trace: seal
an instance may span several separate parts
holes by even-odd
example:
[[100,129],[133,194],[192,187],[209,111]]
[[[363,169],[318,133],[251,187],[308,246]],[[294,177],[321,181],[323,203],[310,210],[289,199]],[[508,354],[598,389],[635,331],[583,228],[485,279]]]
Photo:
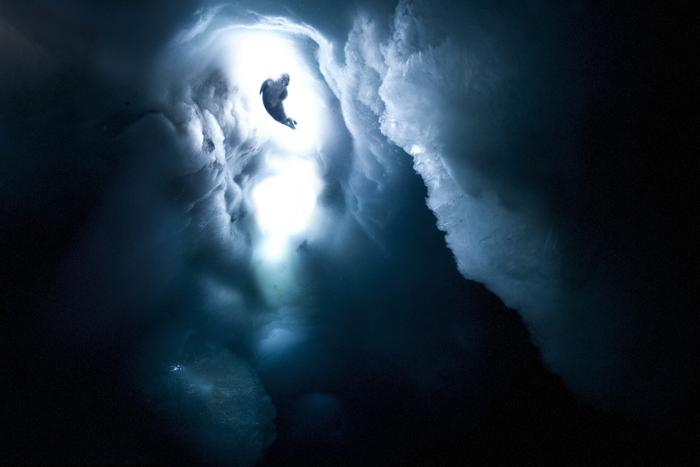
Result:
[[283,73],[278,80],[266,79],[262,84],[260,91],[262,95],[263,104],[266,110],[273,119],[287,126],[292,129],[296,129],[297,121],[287,116],[284,109],[283,102],[287,97],[288,94],[287,87],[290,81],[290,77],[287,73]]

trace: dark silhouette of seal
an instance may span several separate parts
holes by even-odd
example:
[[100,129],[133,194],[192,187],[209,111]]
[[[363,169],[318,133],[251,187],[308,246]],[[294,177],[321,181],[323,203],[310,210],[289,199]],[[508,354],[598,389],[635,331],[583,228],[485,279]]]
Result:
[[288,74],[284,72],[278,80],[266,79],[263,83],[260,89],[260,94],[262,94],[263,103],[266,110],[271,115],[273,119],[293,129],[296,129],[297,121],[286,116],[283,104],[283,100],[288,96],[287,87],[289,84],[290,78]]

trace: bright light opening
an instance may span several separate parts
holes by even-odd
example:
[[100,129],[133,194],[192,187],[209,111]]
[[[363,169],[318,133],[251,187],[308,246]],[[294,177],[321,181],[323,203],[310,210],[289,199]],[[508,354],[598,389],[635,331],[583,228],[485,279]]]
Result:
[[301,159],[281,159],[268,162],[272,174],[261,181],[253,188],[251,195],[257,223],[263,235],[262,250],[265,257],[269,259],[278,259],[284,256],[291,240],[296,236],[302,233],[311,225],[316,209],[317,199],[322,187],[321,180],[318,175],[313,161]]
[[[253,186],[247,189],[248,199],[261,234],[256,243],[257,254],[269,264],[277,263],[288,257],[288,253],[302,241],[301,234],[306,233],[313,221],[322,184],[315,160],[323,150],[325,125],[331,120],[326,102],[329,97],[326,86],[310,62],[315,52],[314,43],[302,35],[242,26],[228,29],[222,38],[224,67],[241,105],[240,125],[245,129],[252,129],[262,160],[258,175],[252,179]],[[265,79],[278,79],[283,72],[289,74],[288,96],[284,102],[286,114],[298,122],[295,131],[274,120],[266,111],[259,91]]]
[[309,228],[316,213],[316,203],[323,184],[316,171],[316,164],[308,159],[286,159],[268,160],[267,164],[272,173],[252,188],[251,197],[256,221],[263,235],[258,248],[264,259],[271,262],[278,262],[285,258],[294,240]]
[[[300,153],[305,153],[319,147],[322,133],[321,125],[325,118],[325,105],[319,91],[323,86],[315,77],[298,48],[298,43],[292,38],[274,32],[243,30],[233,32],[228,38],[229,67],[234,81],[246,104],[252,124],[262,137],[272,139],[282,147]],[[264,109],[259,91],[264,80],[269,78],[276,79],[283,73],[288,73],[290,77],[288,96],[284,103],[285,110],[288,116],[299,122],[295,131],[272,119]]]
[[253,188],[252,197],[255,208],[257,222],[263,233],[275,236],[282,236],[286,237],[300,233],[309,225],[314,212],[321,184],[313,163],[305,160],[288,160],[281,163],[282,167],[280,171],[264,179]]

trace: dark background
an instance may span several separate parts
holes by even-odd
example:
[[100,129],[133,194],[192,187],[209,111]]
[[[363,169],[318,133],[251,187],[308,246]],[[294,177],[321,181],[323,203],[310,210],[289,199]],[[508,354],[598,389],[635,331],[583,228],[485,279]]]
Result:
[[[689,388],[693,398],[668,402],[681,407],[659,417],[594,408],[574,398],[560,378],[545,368],[520,316],[482,286],[462,278],[425,202],[425,188],[406,157],[397,169],[404,175],[400,211],[384,229],[390,244],[388,255],[376,255],[370,240],[358,240],[351,258],[328,259],[309,250],[303,260],[314,276],[319,312],[311,338],[283,357],[255,366],[277,410],[277,438],[261,461],[263,465],[320,464],[468,463],[569,464],[618,463],[693,464],[699,440],[697,377]],[[188,6],[170,9],[157,2],[106,2],[100,7],[71,2],[65,6],[97,19],[75,25],[42,2],[1,2],[0,9],[0,107],[0,149],[4,166],[0,175],[0,251],[2,355],[2,462],[136,462],[181,463],[211,461],[168,423],[138,389],[135,358],[149,336],[171,319],[185,321],[192,317],[169,309],[188,293],[168,284],[155,301],[110,275],[108,263],[89,274],[63,266],[67,257],[80,264],[72,249],[94,221],[114,180],[128,170],[128,160],[119,159],[115,137],[137,117],[128,110],[135,92],[90,71],[94,47],[129,51],[136,45],[145,64],[176,26],[187,20]],[[682,8],[623,5],[593,7],[591,21],[578,25],[592,56],[585,78],[594,91],[582,119],[583,138],[578,143],[580,193],[562,202],[588,251],[581,252],[606,265],[647,320],[652,340],[654,320],[671,320],[687,328],[696,327],[698,259],[696,110],[692,98],[697,79],[689,69],[694,57],[680,46],[691,41]],[[661,368],[680,364],[692,367],[693,361],[677,362],[658,348],[643,358]],[[126,30],[131,14],[150,26]],[[129,73],[140,73],[137,59]]]

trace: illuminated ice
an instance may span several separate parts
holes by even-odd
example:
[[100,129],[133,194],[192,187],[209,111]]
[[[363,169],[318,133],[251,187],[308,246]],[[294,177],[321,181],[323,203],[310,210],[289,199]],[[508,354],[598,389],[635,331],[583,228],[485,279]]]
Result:
[[[241,96],[249,111],[249,122],[258,132],[262,138],[273,140],[283,148],[297,152],[308,152],[316,148],[320,143],[325,110],[325,105],[318,91],[321,86],[299,51],[298,46],[290,37],[269,31],[240,29],[231,31],[226,38],[229,54],[227,58],[232,80],[236,83]],[[276,79],[283,73],[289,74],[291,79],[288,89],[288,96],[284,103],[287,114],[299,122],[295,131],[275,122],[266,112],[262,104],[262,99],[259,93],[261,84],[268,78]]]
[[303,160],[288,160],[280,164],[277,172],[263,180],[254,187],[252,197],[254,203],[257,223],[263,232],[274,236],[286,236],[300,233],[308,226],[314,212],[318,195],[321,187],[321,183],[312,162]]

